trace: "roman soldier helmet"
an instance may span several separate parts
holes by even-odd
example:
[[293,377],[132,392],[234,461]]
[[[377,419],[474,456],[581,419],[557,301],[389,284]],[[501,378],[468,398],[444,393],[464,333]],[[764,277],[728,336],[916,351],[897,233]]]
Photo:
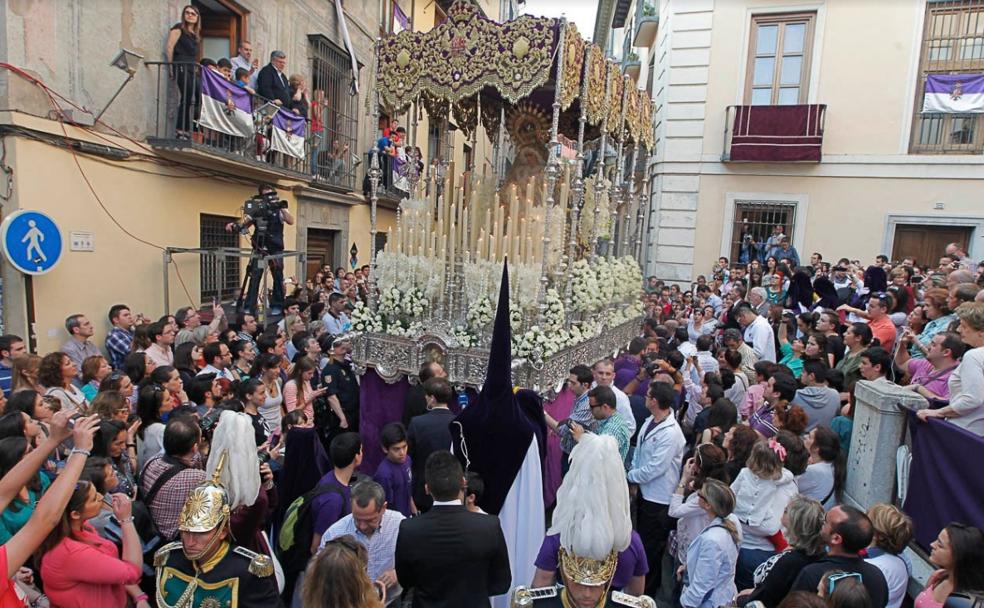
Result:
[[178,519],[178,530],[186,532],[209,532],[229,523],[231,514],[230,503],[227,492],[220,482],[221,471],[224,467],[228,452],[224,451],[221,455],[211,479],[199,485],[190,492],[183,506]]

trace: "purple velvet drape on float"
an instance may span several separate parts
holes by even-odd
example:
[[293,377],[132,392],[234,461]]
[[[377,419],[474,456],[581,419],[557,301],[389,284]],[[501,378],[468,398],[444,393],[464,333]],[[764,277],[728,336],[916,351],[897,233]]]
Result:
[[[363,459],[360,472],[372,476],[384,456],[379,440],[381,429],[388,423],[402,421],[405,397],[411,387],[405,376],[395,383],[390,384],[385,381],[371,368],[360,378],[360,433],[363,444]],[[449,404],[449,409],[456,414],[460,412],[460,406],[456,400]],[[474,402],[475,392],[470,389],[467,393],[470,403]]]
[[380,446],[379,438],[381,429],[387,423],[401,421],[402,417],[405,397],[410,388],[409,381],[404,377],[394,384],[388,384],[371,368],[360,378],[360,433],[363,444],[363,458],[360,471],[370,476],[374,474],[384,455]]
[[904,510],[914,520],[914,539],[927,552],[941,529],[951,522],[958,522],[984,529],[984,502],[980,501],[984,493],[984,468],[975,465],[984,461],[984,438],[945,421],[931,419],[926,423],[920,422],[913,412],[909,412],[909,427],[912,438],[912,461]]
[[[548,507],[554,503],[557,491],[561,483],[561,460],[564,456],[561,450],[559,438],[555,433],[547,433],[547,451],[544,466],[544,505]],[[565,386],[562,392],[552,401],[544,404],[544,411],[558,421],[568,418],[572,410],[574,399],[573,393]]]

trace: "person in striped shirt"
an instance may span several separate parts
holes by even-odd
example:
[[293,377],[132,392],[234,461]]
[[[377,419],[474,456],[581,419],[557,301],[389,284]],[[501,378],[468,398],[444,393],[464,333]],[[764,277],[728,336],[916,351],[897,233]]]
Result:
[[[630,434],[628,426],[623,418],[617,414],[617,405],[615,393],[609,386],[597,386],[588,392],[589,406],[592,415],[596,422],[595,433],[599,435],[608,435],[613,437],[616,441],[624,466],[627,462]],[[572,423],[572,433],[575,441],[579,441],[585,431],[583,427],[576,423]]]

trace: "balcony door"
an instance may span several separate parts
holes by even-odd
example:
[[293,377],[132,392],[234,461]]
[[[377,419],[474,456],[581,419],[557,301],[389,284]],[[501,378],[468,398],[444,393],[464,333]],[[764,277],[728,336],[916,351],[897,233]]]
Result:
[[793,105],[806,103],[808,98],[810,66],[812,53],[815,13],[797,13],[793,14],[757,15],[752,18],[744,100],[745,105]]

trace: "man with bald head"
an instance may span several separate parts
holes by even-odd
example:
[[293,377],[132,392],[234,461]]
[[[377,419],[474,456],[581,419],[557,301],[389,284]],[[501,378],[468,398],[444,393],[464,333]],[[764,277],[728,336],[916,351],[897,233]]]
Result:
[[958,262],[961,268],[971,271],[973,271],[975,266],[974,262],[963,249],[956,242],[947,244],[945,251],[945,255]]

